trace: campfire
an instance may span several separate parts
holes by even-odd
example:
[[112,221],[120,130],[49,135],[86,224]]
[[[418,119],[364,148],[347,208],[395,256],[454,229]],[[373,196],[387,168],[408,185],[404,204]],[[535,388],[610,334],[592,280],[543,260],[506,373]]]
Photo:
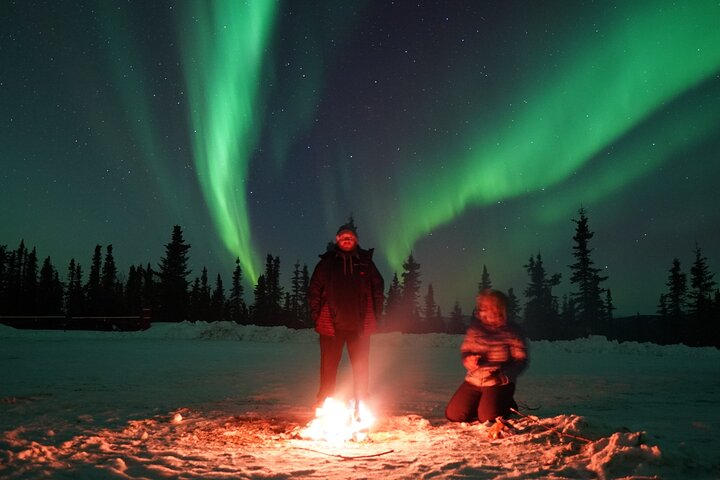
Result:
[[370,428],[375,420],[374,416],[363,402],[357,403],[353,402],[348,403],[328,397],[321,406],[316,409],[316,416],[298,434],[301,438],[315,440],[322,440],[332,443],[341,443],[349,441],[362,441],[366,439]]

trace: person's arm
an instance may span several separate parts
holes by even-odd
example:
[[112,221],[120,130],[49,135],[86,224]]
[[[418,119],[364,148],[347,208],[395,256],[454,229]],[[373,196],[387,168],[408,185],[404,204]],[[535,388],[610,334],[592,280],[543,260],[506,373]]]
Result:
[[463,365],[469,374],[473,379],[471,383],[487,386],[505,385],[510,381],[503,369],[504,361],[508,358],[507,349],[502,344],[498,344],[495,340],[490,341],[484,336],[480,330],[469,328],[461,348],[461,353],[463,361]]
[[480,365],[483,360],[487,345],[484,339],[474,324],[471,324],[466,333],[460,348],[463,366],[469,371],[476,370]]
[[322,259],[316,266],[313,272],[308,288],[308,304],[310,311],[312,320],[316,323],[319,318],[322,306],[322,300],[326,274]]
[[503,367],[504,371],[513,378],[516,377],[527,368],[528,360],[527,343],[525,338],[521,331],[517,328],[511,328],[511,334],[508,341],[510,357]]
[[375,317],[379,319],[382,314],[385,299],[384,292],[384,280],[382,276],[373,261],[370,261],[371,271],[371,292]]
[[476,366],[479,367],[513,368],[519,372],[525,368],[527,363],[527,348],[525,340],[521,332],[512,326],[507,326],[504,335],[504,340],[499,343],[496,341],[487,341],[479,332],[474,332],[474,329],[470,328],[461,347],[464,364],[466,356],[473,356],[476,360]]

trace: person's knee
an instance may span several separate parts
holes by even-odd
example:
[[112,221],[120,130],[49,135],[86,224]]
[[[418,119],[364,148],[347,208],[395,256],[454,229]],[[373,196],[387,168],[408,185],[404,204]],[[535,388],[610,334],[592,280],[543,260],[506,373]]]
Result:
[[452,409],[448,407],[445,411],[445,418],[451,422],[471,422],[477,419],[473,415],[466,412],[460,411],[456,409]]
[[470,422],[470,419],[461,417],[459,416],[454,416],[446,414],[446,419],[451,422],[457,423],[464,422]]
[[453,413],[446,409],[445,414],[446,419],[451,422],[461,422],[465,420],[458,415]]
[[482,423],[489,421],[493,421],[498,417],[502,417],[502,415],[497,415],[490,413],[484,412],[486,413],[483,413],[478,416],[478,420]]
[[507,418],[510,413],[510,409],[503,405],[493,404],[495,405],[486,405],[479,409],[478,414],[478,418],[480,422],[493,421],[498,417]]

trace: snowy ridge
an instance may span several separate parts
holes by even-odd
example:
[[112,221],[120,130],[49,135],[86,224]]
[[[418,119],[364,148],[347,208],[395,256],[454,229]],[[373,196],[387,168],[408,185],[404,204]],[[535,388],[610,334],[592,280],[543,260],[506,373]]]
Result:
[[560,350],[572,353],[600,353],[634,355],[674,356],[720,358],[720,351],[715,347],[689,347],[683,344],[659,345],[652,343],[643,343],[631,341],[625,342],[619,342],[615,340],[608,340],[602,336],[590,336],[592,337],[563,341],[532,341],[531,345],[535,352],[540,353],[546,350]]
[[[317,343],[317,334],[311,329],[291,329],[283,326],[267,327],[252,325],[241,325],[231,322],[194,322],[185,321],[176,323],[153,323],[149,330],[134,332],[100,332],[71,330],[67,331],[46,330],[44,331],[16,329],[0,324],[0,338],[56,338],[60,339],[79,338],[126,339],[127,338],[189,340],[227,340],[270,343]],[[563,341],[550,341],[542,340],[529,342],[533,351],[538,354],[550,351],[562,351],[570,353],[601,353],[615,354],[720,358],[720,350],[715,347],[690,347],[681,344],[669,345],[659,345],[651,343],[627,342],[620,342],[600,336]],[[417,334],[395,333],[380,333],[373,336],[373,343],[384,347],[413,345],[420,341],[425,348],[436,348],[459,347],[463,336],[437,333]]]

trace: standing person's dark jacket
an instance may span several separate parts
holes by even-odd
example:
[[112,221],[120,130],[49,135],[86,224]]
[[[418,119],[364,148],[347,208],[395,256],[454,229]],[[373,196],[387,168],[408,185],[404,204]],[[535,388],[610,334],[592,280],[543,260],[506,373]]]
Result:
[[323,254],[312,275],[309,287],[309,304],[316,331],[322,335],[334,336],[336,331],[351,332],[359,331],[365,336],[376,332],[378,319],[382,311],[384,299],[384,281],[372,259],[373,249],[365,250],[358,247],[353,252],[344,252],[336,247]]

